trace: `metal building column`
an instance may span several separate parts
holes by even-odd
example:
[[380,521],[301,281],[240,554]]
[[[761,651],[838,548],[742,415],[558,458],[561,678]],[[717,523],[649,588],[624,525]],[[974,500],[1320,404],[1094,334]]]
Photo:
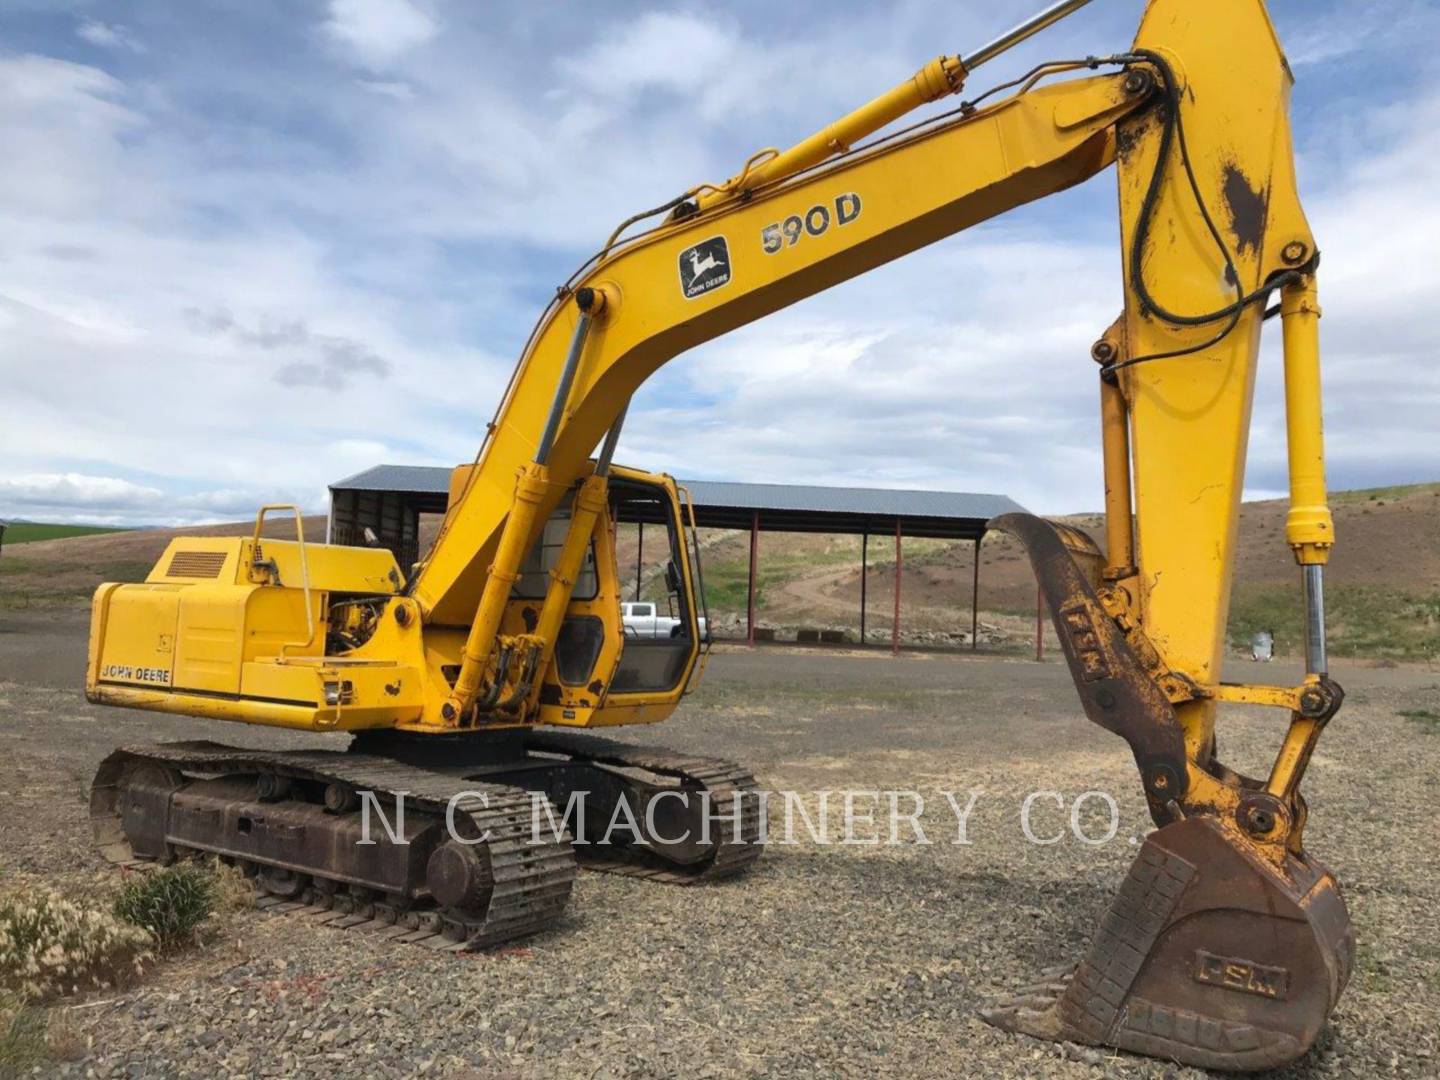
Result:
[[1043,592],[1037,585],[1036,620],[1035,656],[1037,661],[1043,660],[1043,633],[1044,599]]
[[978,590],[980,574],[981,548],[983,534],[976,538],[974,548],[974,559],[972,589],[972,651],[978,651]]
[[641,598],[642,561],[643,547],[643,522],[637,522],[637,545],[635,587],[634,600],[638,602]]
[[901,604],[901,590],[903,570],[902,555],[902,534],[901,523],[897,517],[895,529],[895,569],[894,592],[894,611],[892,627],[892,654],[898,654]]
[[755,510],[752,514],[747,591],[747,642],[750,647],[755,646],[755,601],[758,554],[759,512]]
[[862,560],[860,582],[860,643],[863,647],[866,643],[867,572],[868,542],[868,526],[862,533]]

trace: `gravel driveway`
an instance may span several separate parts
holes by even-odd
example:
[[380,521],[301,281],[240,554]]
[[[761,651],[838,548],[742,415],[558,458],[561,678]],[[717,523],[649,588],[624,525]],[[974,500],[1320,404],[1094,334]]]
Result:
[[[775,844],[746,878],[691,890],[586,872],[559,929],[497,952],[451,957],[253,912],[234,916],[212,947],[153,969],[136,988],[88,999],[73,1015],[91,1052],[60,1070],[71,1076],[751,1076],[1200,1077],[1164,1063],[1005,1036],[978,1020],[975,1008],[1043,968],[1077,957],[1149,823],[1124,744],[1083,721],[1062,664],[984,658],[812,652],[778,649],[717,652],[701,690],[663,727],[633,737],[746,760],[770,789],[796,791],[813,819],[823,790],[917,789],[927,802],[919,822],[933,843],[829,844]],[[1440,768],[1440,724],[1399,714],[1440,708],[1440,671],[1352,666],[1335,672],[1350,694],[1310,770],[1311,845],[1341,876],[1361,942],[1358,969],[1322,1046],[1286,1076],[1440,1076],[1440,835],[1426,803]],[[307,740],[279,732],[92,708],[76,689],[84,624],[0,626],[0,786],[9,813],[0,848],[5,880],[84,888],[106,873],[88,848],[84,793],[95,764],[116,743],[204,736],[254,746],[302,746]],[[1018,815],[1027,792],[1113,792],[1120,816],[1114,841],[1091,847],[1069,834],[1068,811],[1037,801],[1033,831],[1064,838],[1048,847],[1025,842]],[[1224,755],[1244,771],[1264,771],[1284,720],[1241,709],[1222,724]],[[1105,832],[1105,805],[1092,797],[1077,819],[1090,837]],[[962,805],[980,788],[962,846],[947,791]],[[1279,681],[1296,675],[1279,664],[1254,671]]]

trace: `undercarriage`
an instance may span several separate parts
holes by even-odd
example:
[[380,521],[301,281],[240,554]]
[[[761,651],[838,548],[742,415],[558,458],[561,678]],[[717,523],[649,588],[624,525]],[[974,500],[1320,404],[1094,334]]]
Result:
[[578,865],[684,886],[731,876],[751,866],[763,849],[761,810],[754,777],[733,763],[567,732],[511,731],[459,739],[418,738],[389,733],[357,737],[348,752],[310,751],[266,752],[198,741],[122,748],[102,762],[90,794],[95,845],[110,862],[134,866],[208,854],[240,868],[255,884],[261,908],[302,913],[339,928],[373,930],[399,941],[448,950],[481,949],[545,930],[562,919]]

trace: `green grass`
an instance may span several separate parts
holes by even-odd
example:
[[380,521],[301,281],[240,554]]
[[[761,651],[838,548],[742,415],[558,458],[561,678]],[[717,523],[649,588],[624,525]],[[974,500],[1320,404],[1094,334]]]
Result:
[[[1420,660],[1440,657],[1440,592],[1416,593],[1394,588],[1339,585],[1326,588],[1328,645],[1331,656]],[[1254,633],[1267,629],[1275,633],[1277,654],[1297,654],[1302,651],[1302,600],[1299,590],[1285,586],[1241,591],[1233,598],[1228,631],[1234,647],[1245,649]]]
[[3,544],[6,548],[13,544],[22,544],[31,542],[117,532],[126,530],[112,527],[21,522],[11,524],[4,530]]
[[[710,609],[718,611],[744,611],[748,602],[748,564],[736,562],[725,562],[713,565],[707,563],[703,569],[706,602]],[[776,574],[764,571],[763,565],[756,578],[756,603],[763,603],[766,584],[775,582]]]
[[1399,716],[1416,722],[1427,729],[1436,732],[1440,732],[1440,712],[1428,709],[1410,709],[1397,711]]
[[195,942],[200,928],[215,912],[220,901],[219,885],[215,874],[207,865],[191,862],[183,862],[146,874],[135,877],[126,883],[114,905],[115,916],[151,932],[160,953],[173,953]]
[[51,1060],[48,1041],[48,1016],[46,1010],[27,1004],[19,996],[8,995],[0,996],[0,1080],[7,1080],[27,1075],[46,1066]]
[[1330,492],[1329,499],[1331,503],[1338,505],[1360,504],[1370,502],[1388,501],[1405,497],[1429,493],[1440,498],[1440,484],[1429,483],[1425,484],[1401,485],[1336,492]]
[[[783,686],[766,686],[766,702],[780,710],[779,705],[799,709],[854,706],[857,700],[855,689],[847,687],[823,687],[797,684]],[[959,688],[940,688],[921,690],[892,686],[875,691],[874,701],[885,708],[900,712],[933,709],[964,698],[969,691]],[[741,685],[703,681],[698,692],[708,707],[753,706],[755,701],[754,689]]]
[[1388,962],[1376,953],[1373,947],[1362,941],[1356,946],[1355,963],[1355,973],[1361,986],[1365,991],[1378,994],[1389,994],[1394,988],[1393,972]]
[[[97,585],[105,581],[142,582],[153,567],[149,561],[126,560],[85,564],[57,564],[7,555],[0,555],[0,609],[72,607],[88,604]],[[49,576],[63,573],[65,580],[59,584],[53,583]]]

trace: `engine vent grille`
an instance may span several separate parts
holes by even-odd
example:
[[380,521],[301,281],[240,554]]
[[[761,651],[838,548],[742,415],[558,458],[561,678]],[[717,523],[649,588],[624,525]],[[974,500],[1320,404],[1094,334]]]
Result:
[[166,572],[166,576],[173,577],[206,578],[217,578],[222,570],[227,556],[227,552],[201,551],[178,551],[173,555]]

